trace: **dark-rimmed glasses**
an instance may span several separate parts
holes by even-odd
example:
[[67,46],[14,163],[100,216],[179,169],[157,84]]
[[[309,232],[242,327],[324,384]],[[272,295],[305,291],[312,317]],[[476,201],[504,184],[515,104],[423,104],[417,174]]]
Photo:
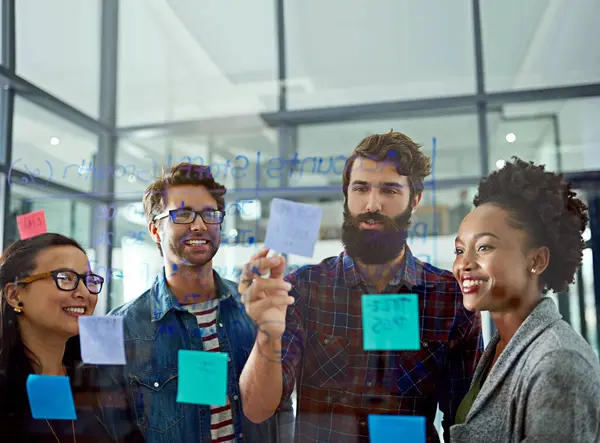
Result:
[[198,214],[204,223],[209,224],[218,224],[222,223],[225,215],[225,211],[213,209],[207,209],[200,211],[196,211],[189,209],[178,208],[167,211],[155,216],[152,220],[158,220],[170,216],[171,220],[176,224],[189,224],[194,222]]
[[99,294],[102,288],[104,282],[104,278],[96,274],[90,273],[79,274],[72,270],[60,269],[33,275],[26,277],[21,280],[16,282],[16,284],[27,284],[46,278],[51,277],[53,278],[58,289],[65,291],[72,291],[76,289],[80,280],[83,280],[84,284],[90,293],[95,294]]

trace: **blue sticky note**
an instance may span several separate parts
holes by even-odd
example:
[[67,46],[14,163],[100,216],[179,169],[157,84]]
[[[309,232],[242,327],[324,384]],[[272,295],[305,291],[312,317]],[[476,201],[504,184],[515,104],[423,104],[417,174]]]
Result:
[[417,416],[404,416],[382,415],[369,415],[368,420],[370,443],[387,443],[391,441],[402,441],[414,443],[424,443],[426,440],[426,424],[425,417]]
[[33,418],[38,419],[52,419],[77,420],[69,376],[55,376],[31,374],[27,377],[26,386]]
[[179,350],[178,359],[178,379],[177,402],[198,404],[214,406],[225,406],[227,403],[226,394],[228,353],[183,350]]
[[364,350],[420,350],[419,315],[418,298],[417,294],[370,294],[362,296],[363,342]]
[[293,254],[305,257],[312,258],[314,251],[315,245],[318,240],[322,216],[322,208],[318,206],[309,204],[295,202],[276,198],[272,200],[269,218],[265,240],[265,246],[278,252]]

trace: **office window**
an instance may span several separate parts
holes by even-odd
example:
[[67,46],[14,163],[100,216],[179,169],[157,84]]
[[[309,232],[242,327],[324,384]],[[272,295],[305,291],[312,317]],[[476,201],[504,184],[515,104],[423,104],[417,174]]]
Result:
[[190,162],[209,166],[216,181],[226,186],[229,193],[239,190],[254,193],[263,188],[279,186],[279,179],[274,176],[269,169],[278,159],[277,137],[275,130],[261,127],[237,131],[233,126],[227,134],[221,131],[210,134],[205,132],[150,138],[134,137],[121,139],[118,144],[117,163],[115,170],[115,188],[118,199],[141,199],[144,191],[150,183],[174,166],[183,162]]
[[56,0],[50,1],[20,0],[15,2],[16,14],[16,44],[17,74],[91,116],[97,117],[99,112],[100,38],[101,0]]
[[600,118],[600,98],[587,98],[504,105],[500,110],[488,112],[488,126],[490,141],[489,170],[500,167],[514,155],[524,160],[545,164],[549,170],[568,172],[600,169],[600,128],[597,123]]
[[340,0],[323,2],[318,0],[299,1],[285,0],[286,58],[289,109],[299,109],[425,98],[475,93],[475,69],[471,2],[438,2],[434,5],[406,0],[385,0],[377,3],[376,8],[370,0],[357,0],[350,2]]
[[118,119],[121,126],[236,115],[254,114],[276,109],[278,98],[274,1],[266,0],[243,3],[232,0],[212,2],[153,0],[130,0],[120,3],[119,37]]
[[15,99],[14,113],[12,165],[11,170],[18,170],[26,175],[18,180],[10,174],[10,181],[30,186],[40,182],[40,178],[54,183],[70,187],[78,191],[89,192],[92,188],[92,180],[93,174],[104,173],[93,165],[93,158],[98,149],[98,136],[22,98],[18,95]]
[[586,84],[600,81],[600,31],[597,26],[597,18],[600,14],[600,2],[593,0],[581,0],[575,4],[568,0],[549,1],[545,0],[533,0],[524,2],[520,0],[510,0],[499,2],[481,2],[482,30],[486,87],[488,91],[514,90]]
[[[475,177],[480,176],[481,169],[476,116],[470,113],[466,114],[416,118],[404,118],[345,122],[341,123],[306,125],[298,127],[298,161],[296,169],[290,176],[290,186],[307,187],[341,186],[343,169],[345,161],[363,138],[374,133],[387,133],[390,129],[404,133],[417,143],[422,145],[422,151],[433,159],[433,173],[428,180],[435,180]],[[433,158],[435,137],[435,159]]]
[[92,207],[90,203],[75,200],[67,196],[47,192],[25,185],[13,184],[10,190],[10,213],[6,215],[5,229],[7,229],[9,243],[20,238],[15,218],[19,215],[40,210],[44,211],[48,231],[65,235],[76,239],[85,249],[93,246],[90,241],[90,223],[92,215]]

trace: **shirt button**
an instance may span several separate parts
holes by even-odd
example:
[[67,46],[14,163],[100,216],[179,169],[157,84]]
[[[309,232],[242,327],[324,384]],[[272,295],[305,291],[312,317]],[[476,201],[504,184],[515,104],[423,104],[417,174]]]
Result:
[[422,342],[422,346],[425,348],[428,348],[428,343],[426,342]]
[[239,395],[235,395],[234,394],[233,399],[237,401],[239,397],[237,396]]
[[219,323],[219,327],[221,327],[222,329],[223,325],[222,323],[221,323]]
[[368,381],[370,382],[367,382],[367,387],[372,387],[373,383],[372,385],[372,382]]
[[154,387],[159,387],[159,383],[157,382],[155,382],[154,385]]
[[231,362],[232,358],[231,360],[231,357],[228,357],[228,362]]
[[327,344],[325,345],[329,344],[329,339],[324,339],[324,344]]
[[362,420],[364,421],[360,421],[360,426],[364,427],[365,425],[366,427],[366,421]]
[[239,438],[243,438],[244,434],[242,433],[241,432],[238,436]]

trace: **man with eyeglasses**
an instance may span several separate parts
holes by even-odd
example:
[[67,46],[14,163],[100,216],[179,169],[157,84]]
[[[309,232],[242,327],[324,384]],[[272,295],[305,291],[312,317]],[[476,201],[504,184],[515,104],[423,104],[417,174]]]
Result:
[[[221,243],[221,226],[225,216],[224,187],[215,181],[207,167],[182,162],[174,167],[164,176],[147,187],[143,200],[149,232],[164,260],[164,267],[156,277],[152,287],[138,298],[114,310],[109,314],[123,316],[127,363],[116,377],[127,391],[131,412],[148,443],[187,442],[278,442],[278,416],[258,425],[247,419],[242,410],[238,379],[256,338],[256,326],[246,313],[235,283],[221,277],[212,268],[212,261]],[[225,406],[201,405],[177,402],[178,368],[178,351],[183,350],[228,353],[227,402]],[[213,380],[199,380],[209,385]],[[291,412],[291,401],[287,409]]]

